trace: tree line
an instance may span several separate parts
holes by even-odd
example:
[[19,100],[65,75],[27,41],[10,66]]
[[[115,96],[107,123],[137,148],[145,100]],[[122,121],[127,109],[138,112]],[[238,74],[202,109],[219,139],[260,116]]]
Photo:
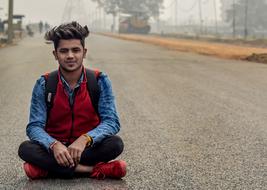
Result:
[[226,12],[226,22],[233,25],[233,29],[237,32],[244,31],[244,36],[248,35],[249,31],[253,32],[256,31],[263,31],[267,29],[267,4],[266,0],[236,0],[231,7]]
[[115,16],[119,13],[117,12],[133,14],[134,13],[141,13],[145,16],[149,18],[151,17],[154,18],[158,18],[160,14],[160,10],[163,9],[163,0],[92,0],[93,2],[97,2],[100,7],[103,7],[106,13]]

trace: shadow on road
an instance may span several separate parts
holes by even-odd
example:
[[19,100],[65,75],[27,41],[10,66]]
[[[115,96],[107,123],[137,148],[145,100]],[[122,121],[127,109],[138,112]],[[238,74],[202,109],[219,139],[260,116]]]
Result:
[[65,189],[63,190],[70,189],[74,189],[78,190],[82,189],[86,189],[88,190],[93,189],[118,190],[124,190],[128,189],[128,187],[126,181],[122,179],[123,180],[112,180],[108,179],[104,180],[98,180],[85,178],[65,179],[52,179],[34,180],[30,180],[26,177],[22,177],[24,178],[19,179],[16,187],[14,188],[17,189],[31,190],[40,189],[47,189],[45,190],[54,189]]

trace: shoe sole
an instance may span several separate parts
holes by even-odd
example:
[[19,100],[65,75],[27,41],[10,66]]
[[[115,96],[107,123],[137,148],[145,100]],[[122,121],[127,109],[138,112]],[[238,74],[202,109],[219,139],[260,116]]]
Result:
[[44,174],[36,174],[36,172],[30,170],[34,169],[30,167],[34,167],[32,166],[28,163],[24,163],[23,166],[25,174],[29,177],[28,178],[32,179],[32,180],[41,178],[46,176],[48,174],[42,173]]
[[120,173],[120,177],[118,178],[121,178],[125,176],[126,174],[126,167],[127,165],[125,161],[118,161],[118,167],[122,168],[121,169],[119,173]]
[[29,164],[25,163],[24,162],[23,166],[25,174],[31,179],[34,179],[31,177],[31,173],[29,172],[30,168],[29,170]]

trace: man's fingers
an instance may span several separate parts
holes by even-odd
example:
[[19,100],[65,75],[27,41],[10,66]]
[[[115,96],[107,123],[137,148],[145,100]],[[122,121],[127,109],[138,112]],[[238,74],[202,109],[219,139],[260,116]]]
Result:
[[71,158],[74,158],[74,153],[72,149],[68,149],[68,151],[70,155]]
[[69,163],[67,159],[64,154],[60,154],[60,156],[62,163],[61,165],[67,167],[69,166]]
[[75,159],[77,160],[77,164],[81,163],[80,162],[80,156],[79,156]]
[[79,164],[80,160],[80,156],[81,154],[79,150],[71,148],[68,148],[69,153],[71,157],[75,163],[75,165]]
[[77,161],[79,164],[81,156],[81,152],[78,152],[77,155]]
[[56,158],[57,162],[58,160],[59,165],[63,166],[68,167],[72,166],[73,160],[72,163],[70,159],[70,162],[66,154],[66,153],[63,153],[59,154]]
[[72,164],[73,167],[75,163],[76,166],[75,158],[74,160],[75,156],[74,158],[75,154],[75,151],[73,149],[69,149],[68,147],[69,156],[71,156],[68,158],[72,160],[69,160],[73,162],[71,162]]
[[69,164],[69,165],[67,166],[72,167],[74,166],[74,162],[73,159],[69,153],[70,152],[66,152],[65,155],[65,157],[67,161]]
[[74,156],[74,158],[77,165],[79,162],[79,157],[78,159],[79,155],[79,151],[76,150]]
[[64,162],[60,155],[59,155],[55,157],[58,164],[62,166],[64,166]]

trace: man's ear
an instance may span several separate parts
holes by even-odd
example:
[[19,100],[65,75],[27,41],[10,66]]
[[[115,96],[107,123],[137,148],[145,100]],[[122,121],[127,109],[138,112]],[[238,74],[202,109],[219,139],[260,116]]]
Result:
[[55,50],[53,50],[53,54],[55,58],[55,60],[58,60],[57,54]]
[[84,48],[84,51],[83,58],[86,58],[87,50],[87,48]]

